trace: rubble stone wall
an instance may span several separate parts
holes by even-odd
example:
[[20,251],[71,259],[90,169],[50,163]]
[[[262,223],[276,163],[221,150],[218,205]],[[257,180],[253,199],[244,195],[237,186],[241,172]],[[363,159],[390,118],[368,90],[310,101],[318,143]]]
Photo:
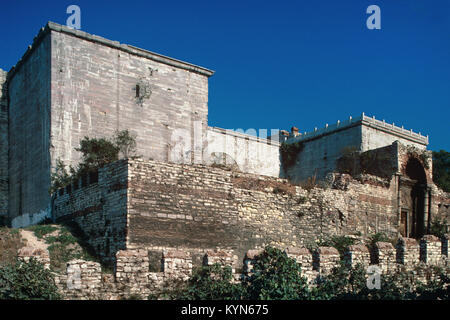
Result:
[[[117,252],[115,269],[114,274],[104,273],[99,263],[90,261],[76,260],[68,262],[65,274],[55,274],[57,286],[65,299],[100,299],[105,300],[116,299],[157,297],[163,290],[179,281],[186,281],[192,273],[192,254],[185,251],[162,249],[158,252],[161,259],[161,269],[156,272],[149,272],[148,250],[141,248],[139,249],[121,250]],[[315,280],[329,274],[333,268],[338,267],[341,263],[338,251],[331,247],[320,247],[312,252],[303,247],[290,247],[285,249],[287,256],[296,260],[302,266],[302,274],[311,286],[315,285]],[[393,246],[386,243],[379,242],[375,244],[379,254],[379,263],[370,263],[379,267],[384,275],[397,271],[407,272],[409,270],[415,270],[414,275],[415,279],[425,281],[432,280],[434,276],[427,267],[435,266],[434,262],[406,259],[404,264],[397,264],[392,257]],[[233,265],[232,261],[236,256],[234,250],[220,249],[203,251],[203,261],[202,265],[206,266],[215,263],[219,263],[223,265]],[[365,269],[369,266],[369,249],[362,244],[348,247],[347,254],[363,262]],[[260,249],[253,249],[246,252],[244,260],[238,263],[247,265],[243,274],[251,274],[253,260],[264,251]],[[397,251],[410,257],[415,256],[415,247],[409,243],[411,239],[403,239],[406,246],[397,246]],[[439,266],[448,271],[448,257],[442,255]],[[427,245],[434,245],[436,241],[426,236],[420,241]],[[233,277],[235,282],[239,277],[240,273],[234,272]],[[22,254],[22,258],[27,259],[25,250]],[[37,253],[33,252],[29,255],[36,258]],[[392,267],[387,267],[390,263]]]

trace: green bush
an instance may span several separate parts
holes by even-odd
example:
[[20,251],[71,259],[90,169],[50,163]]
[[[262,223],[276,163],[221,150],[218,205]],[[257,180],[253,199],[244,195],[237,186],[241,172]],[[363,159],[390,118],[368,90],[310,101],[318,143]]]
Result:
[[320,277],[316,282],[317,286],[313,290],[312,299],[317,300],[363,300],[367,299],[368,288],[367,288],[365,275],[366,271],[363,266],[359,264],[352,268],[343,262],[341,262],[339,266],[332,269],[331,273],[324,277]]
[[106,165],[119,159],[120,153],[124,158],[135,157],[136,145],[135,137],[127,130],[116,131],[112,139],[100,138],[94,138],[84,137],[80,142],[80,147],[74,149],[82,154],[81,161],[76,169],[70,165],[67,172],[66,166],[63,161],[57,159],[55,168],[51,175],[51,186],[49,191],[51,195],[57,190],[77,181],[81,176],[94,171]]
[[301,266],[297,263],[295,259],[289,258],[286,253],[278,249],[270,247],[266,247],[263,253],[256,257],[253,263],[253,270],[251,276],[245,279],[244,284],[247,294],[247,299],[258,300],[292,300],[307,299],[310,294],[306,279],[301,276]]
[[232,276],[231,267],[224,267],[218,264],[215,264],[211,266],[203,266],[195,270],[188,283],[187,289],[179,295],[178,299],[191,300],[238,300],[244,298],[245,294],[242,285],[231,283]]
[[337,249],[341,257],[343,257],[348,247],[356,243],[356,239],[346,236],[332,236],[332,237],[326,240],[321,240],[318,244],[318,246],[322,246],[333,247]]
[[5,300],[51,300],[60,299],[52,274],[44,268],[44,266],[33,258],[27,263],[18,260],[13,264],[9,264],[0,268],[0,299]]
[[[232,277],[230,268],[217,265],[202,267],[196,270],[189,280],[186,286],[178,286],[176,293],[173,289],[166,297],[173,299],[220,300],[314,300],[398,300],[449,299],[450,282],[448,275],[441,269],[433,271],[439,276],[437,280],[425,285],[414,281],[411,272],[400,271],[387,275],[381,275],[380,282],[380,289],[368,289],[365,267],[359,264],[352,268],[343,262],[332,270],[330,274],[316,279],[315,286],[308,287],[306,279],[302,277],[300,265],[293,259],[289,258],[285,252],[267,246],[264,251],[252,261],[254,271],[248,276],[242,276],[241,281],[235,283],[231,282]],[[383,238],[379,234],[373,238]],[[173,287],[170,283],[166,287]]]

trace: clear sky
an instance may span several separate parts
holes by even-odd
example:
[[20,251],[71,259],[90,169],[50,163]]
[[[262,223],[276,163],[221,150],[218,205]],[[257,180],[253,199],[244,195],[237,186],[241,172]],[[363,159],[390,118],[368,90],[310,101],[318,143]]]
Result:
[[[145,1],[48,1],[0,0],[0,68],[8,70],[17,62],[40,29],[49,20],[65,25],[68,15],[65,8],[76,3],[81,9],[81,27],[83,31],[166,55],[217,71],[209,80],[209,125],[232,129],[288,129],[295,124],[301,131],[309,131],[363,113],[430,136],[429,150],[450,149],[450,0],[379,0],[239,1],[235,0]],[[370,30],[366,27],[367,7],[374,4],[381,8],[381,30]]]

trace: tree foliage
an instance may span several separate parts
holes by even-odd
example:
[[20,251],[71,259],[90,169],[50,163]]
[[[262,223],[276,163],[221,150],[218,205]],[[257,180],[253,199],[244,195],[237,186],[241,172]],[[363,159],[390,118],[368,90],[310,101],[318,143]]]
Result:
[[98,169],[121,158],[131,158],[136,156],[136,137],[127,130],[116,131],[114,136],[110,139],[102,138],[94,138],[84,137],[80,142],[79,148],[75,148],[76,151],[81,152],[81,161],[76,168],[71,165],[67,168],[63,161],[57,159],[55,168],[51,175],[51,183],[50,194],[70,184],[78,179],[83,175]]
[[202,266],[195,271],[189,280],[187,289],[178,296],[177,299],[194,300],[238,300],[245,297],[245,293],[241,285],[232,283],[232,272],[229,266],[224,267],[218,264],[215,264],[211,266]]
[[438,151],[440,152],[433,151],[433,182],[443,190],[450,193],[450,152],[443,150]]

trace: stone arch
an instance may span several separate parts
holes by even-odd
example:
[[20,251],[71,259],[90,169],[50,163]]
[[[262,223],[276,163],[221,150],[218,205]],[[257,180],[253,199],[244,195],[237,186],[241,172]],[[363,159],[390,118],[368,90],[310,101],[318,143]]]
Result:
[[426,176],[425,169],[422,164],[418,159],[414,157],[410,157],[407,162],[405,166],[405,173],[406,175],[409,179],[417,181],[423,184],[426,184]]
[[224,152],[212,152],[209,157],[209,165],[226,168],[239,171],[240,169],[237,163],[234,158],[233,158],[228,154]]
[[425,169],[421,161],[415,157],[410,157],[404,166],[403,175],[401,182],[401,202],[400,233],[404,236],[412,238],[421,238],[426,233],[427,225],[427,216],[428,212],[427,207],[428,205],[427,182]]

